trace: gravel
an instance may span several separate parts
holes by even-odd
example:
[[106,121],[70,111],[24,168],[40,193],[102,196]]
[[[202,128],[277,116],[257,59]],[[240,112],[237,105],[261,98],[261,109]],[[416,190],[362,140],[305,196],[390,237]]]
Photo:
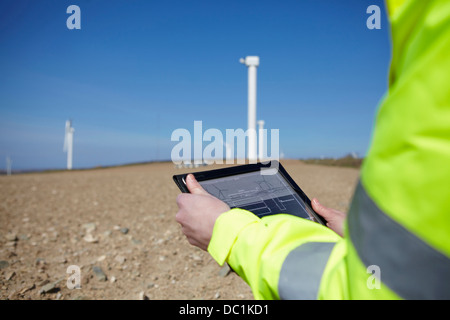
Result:
[[[172,163],[157,163],[113,168],[64,172],[32,173],[0,177],[0,299],[58,299],[62,300],[87,299],[189,299],[254,299],[247,284],[234,273],[219,266],[206,252],[189,245],[174,218],[177,211],[175,199],[179,192],[172,179],[172,175],[191,171],[212,169],[220,166],[203,167],[198,169],[176,169]],[[356,169],[308,165],[292,160],[284,160],[283,165],[309,197],[316,197],[325,205],[341,210],[347,210],[359,173]],[[66,271],[72,265],[79,266],[81,274],[81,289],[67,289],[66,282],[71,274]]]

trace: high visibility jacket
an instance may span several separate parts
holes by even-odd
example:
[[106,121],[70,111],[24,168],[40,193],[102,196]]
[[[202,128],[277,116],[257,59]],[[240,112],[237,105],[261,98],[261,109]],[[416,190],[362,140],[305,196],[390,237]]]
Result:
[[251,286],[255,299],[450,299],[450,24],[450,0],[388,0],[387,5],[390,16],[393,49],[389,78],[389,89],[378,110],[371,146],[361,169],[361,174],[346,221],[343,239],[329,229],[316,223],[286,214],[273,215],[260,218],[243,209],[233,209],[217,218],[208,250],[219,264],[226,262]]

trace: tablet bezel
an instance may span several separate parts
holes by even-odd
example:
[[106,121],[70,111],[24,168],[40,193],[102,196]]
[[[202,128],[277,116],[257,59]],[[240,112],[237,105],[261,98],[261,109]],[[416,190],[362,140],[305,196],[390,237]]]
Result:
[[[278,169],[278,171],[292,189],[296,192],[303,202],[307,205],[314,217],[318,222],[318,223],[326,226],[326,221],[313,210],[310,200],[300,187],[295,182],[280,163],[276,160],[272,160],[267,163],[248,164],[205,171],[193,172],[192,173],[198,182],[214,179],[224,178],[230,176],[243,174],[268,169]],[[177,175],[172,176],[174,181],[183,193],[190,193],[185,182],[186,177],[189,173]]]

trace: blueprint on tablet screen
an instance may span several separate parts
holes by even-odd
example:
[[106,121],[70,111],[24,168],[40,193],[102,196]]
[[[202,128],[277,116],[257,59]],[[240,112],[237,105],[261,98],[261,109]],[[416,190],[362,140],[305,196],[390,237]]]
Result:
[[261,175],[259,171],[227,177],[217,179],[213,179],[199,182],[206,191],[225,202],[232,208],[236,207],[248,210],[260,217],[281,213],[286,213],[313,220],[306,207],[303,201],[279,173],[271,175]]

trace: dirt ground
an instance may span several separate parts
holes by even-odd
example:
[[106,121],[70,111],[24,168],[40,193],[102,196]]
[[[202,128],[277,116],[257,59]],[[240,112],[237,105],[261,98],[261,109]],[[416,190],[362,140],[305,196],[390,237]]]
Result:
[[[172,179],[172,175],[192,171],[213,169],[213,166],[196,169],[176,169],[172,163],[155,163],[141,165],[67,172],[33,173],[0,177],[0,299],[229,299],[254,299],[247,284],[235,274],[221,268],[207,253],[189,245],[174,218],[177,208],[175,199],[179,192]],[[324,205],[347,211],[359,174],[359,169],[330,167],[308,164],[295,160],[286,160],[281,163],[310,198],[317,197]],[[67,270],[70,265],[79,266],[81,271],[81,289],[67,289],[67,280],[70,275]]]

